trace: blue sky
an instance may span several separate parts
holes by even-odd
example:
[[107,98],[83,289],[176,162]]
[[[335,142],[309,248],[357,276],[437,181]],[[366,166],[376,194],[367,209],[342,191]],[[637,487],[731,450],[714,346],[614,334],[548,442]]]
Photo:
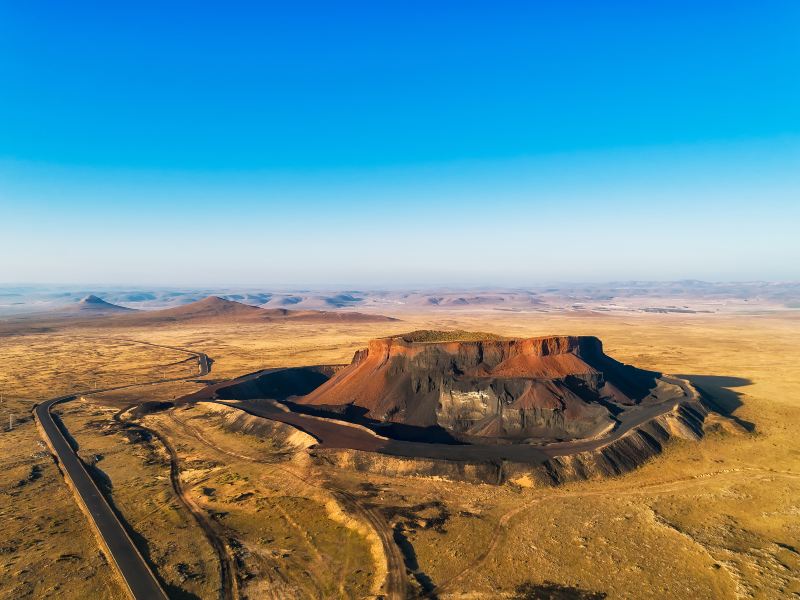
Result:
[[184,284],[503,284],[621,279],[800,279],[800,17],[797,2],[506,2],[224,3],[75,3],[0,2],[0,281]]

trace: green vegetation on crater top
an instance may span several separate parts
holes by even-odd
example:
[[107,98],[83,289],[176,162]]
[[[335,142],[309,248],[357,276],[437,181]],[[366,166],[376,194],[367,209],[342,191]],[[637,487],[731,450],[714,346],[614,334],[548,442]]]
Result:
[[468,341],[506,340],[511,338],[509,338],[495,334],[483,332],[473,332],[462,330],[450,330],[446,331],[430,330],[417,330],[392,337],[401,339],[406,342],[411,343],[457,342]]

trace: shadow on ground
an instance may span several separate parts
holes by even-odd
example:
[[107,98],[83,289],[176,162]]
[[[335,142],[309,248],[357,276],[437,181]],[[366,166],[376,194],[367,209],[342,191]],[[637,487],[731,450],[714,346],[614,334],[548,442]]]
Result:
[[597,592],[574,587],[561,585],[546,581],[540,584],[526,583],[517,586],[513,600],[602,600],[608,597],[605,592]]
[[737,417],[734,413],[743,403],[741,399],[743,394],[730,388],[739,388],[752,385],[752,380],[738,377],[706,375],[682,374],[678,377],[688,380],[700,390],[706,400],[710,401],[714,409],[735,421],[749,432],[754,432],[755,424]]

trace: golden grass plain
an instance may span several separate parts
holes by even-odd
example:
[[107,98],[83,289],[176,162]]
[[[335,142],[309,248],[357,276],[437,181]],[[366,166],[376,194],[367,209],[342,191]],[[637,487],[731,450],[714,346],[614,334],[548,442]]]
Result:
[[[113,331],[84,327],[61,331],[4,337],[0,346],[0,422],[13,412],[18,424],[11,432],[0,432],[0,513],[11,526],[0,532],[1,597],[121,597],[121,591],[52,461],[46,458],[28,413],[34,401],[84,389],[94,378],[112,384],[156,377],[165,364],[172,375],[192,377],[192,366],[181,353],[128,342],[136,340],[206,352],[214,361],[209,379],[227,378],[266,367],[349,362],[353,352],[372,338],[419,329],[465,329],[514,336],[574,334],[599,336],[611,356],[640,367],[693,377],[753,433],[710,432],[701,442],[673,442],[664,453],[627,476],[552,488],[528,488],[517,485],[491,486],[409,477],[393,478],[308,465],[298,467],[321,486],[345,490],[382,513],[414,553],[418,574],[410,578],[417,593],[433,588],[440,598],[526,597],[527,591],[547,582],[613,598],[781,598],[800,593],[800,399],[800,315],[790,312],[759,315],[543,313],[439,311],[400,315],[400,322],[345,324],[213,324]],[[329,518],[319,497],[304,497],[294,485],[196,441],[169,421],[168,413],[147,417],[147,426],[159,430],[188,461],[209,461],[254,482],[246,502],[232,503],[230,527],[241,544],[254,549],[283,534],[297,548],[312,538],[301,555],[294,549],[282,564],[284,597],[335,597],[352,588],[352,598],[367,594],[366,574],[376,567],[364,564],[360,578],[347,580],[343,563],[331,562],[332,544],[347,543],[360,562],[367,562],[369,540]],[[115,408],[148,399],[170,399],[198,388],[196,382],[133,387],[94,396],[75,415],[75,438],[88,449],[100,446],[100,427],[86,427],[87,414],[98,420],[105,404]],[[146,462],[146,453],[127,452],[121,435],[104,437],[102,453],[113,460],[99,462],[125,506],[133,500],[146,479],[161,477],[144,464],[136,477],[125,478],[134,461]],[[220,429],[213,419],[193,419],[194,427],[233,452],[261,442]],[[141,527],[151,545],[166,548],[177,527]],[[199,504],[210,511],[219,510],[190,473],[184,477]],[[311,564],[313,573],[331,572],[305,583],[299,574]],[[168,571],[182,561],[177,550],[162,565]],[[186,592],[214,598],[199,586]],[[292,519],[275,518],[282,508]]]

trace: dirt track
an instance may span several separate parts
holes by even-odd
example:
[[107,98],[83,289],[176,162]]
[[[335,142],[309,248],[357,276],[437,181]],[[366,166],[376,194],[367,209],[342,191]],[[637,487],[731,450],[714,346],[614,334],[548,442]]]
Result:
[[138,425],[136,427],[148,432],[160,441],[168,452],[170,459],[170,479],[173,490],[179,501],[195,520],[214,549],[218,559],[220,574],[220,587],[219,596],[220,600],[235,600],[238,596],[238,588],[236,572],[236,562],[230,550],[224,540],[224,536],[202,508],[195,503],[183,488],[180,476],[180,463],[177,453],[166,437],[154,430]]
[[[328,486],[324,486],[336,500],[373,529],[381,542],[387,562],[387,576],[385,584],[385,596],[390,600],[405,600],[408,593],[408,586],[407,575],[401,551],[396,545],[391,528],[377,511],[362,504],[355,496],[344,490]],[[170,411],[169,416],[177,424],[196,439],[208,447],[220,453],[248,461],[263,463],[286,474],[308,486],[319,487],[318,482],[313,482],[293,470],[271,462],[227,450],[215,444],[203,436],[198,430],[175,415],[174,411]]]
[[406,570],[402,554],[394,540],[392,530],[383,517],[375,510],[368,508],[361,504],[355,496],[343,490],[329,488],[333,496],[342,504],[349,507],[351,511],[357,514],[371,526],[381,541],[387,561],[386,597],[392,600],[405,600],[408,594],[408,586]]

